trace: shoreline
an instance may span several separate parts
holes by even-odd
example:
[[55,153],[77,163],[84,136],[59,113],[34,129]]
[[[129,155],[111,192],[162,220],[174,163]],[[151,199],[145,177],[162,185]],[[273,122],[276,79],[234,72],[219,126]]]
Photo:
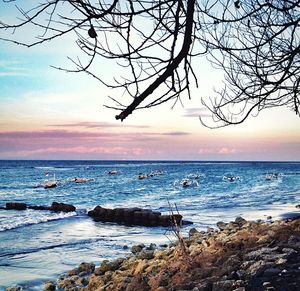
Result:
[[[209,228],[205,231],[200,231],[194,228],[189,229],[189,237],[184,238],[185,250],[177,243],[168,246],[157,248],[153,243],[147,246],[139,245],[131,247],[132,254],[124,258],[120,258],[110,261],[104,260],[99,267],[91,263],[82,263],[76,268],[59,277],[56,281],[49,281],[44,283],[43,290],[78,290],[82,291],[105,290],[131,290],[172,291],[179,290],[210,291],[233,290],[237,291],[258,290],[280,290],[293,291],[300,290],[300,213],[297,205],[294,212],[285,214],[290,217],[274,221],[248,221],[240,217],[229,223],[217,222],[218,229]],[[6,288],[7,291],[23,290],[16,287]]]

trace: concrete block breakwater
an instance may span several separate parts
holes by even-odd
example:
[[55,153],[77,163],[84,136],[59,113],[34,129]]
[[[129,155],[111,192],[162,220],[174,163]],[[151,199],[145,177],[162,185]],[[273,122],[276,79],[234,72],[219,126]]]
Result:
[[[92,218],[96,221],[107,222],[114,222],[119,224],[147,226],[151,227],[156,226],[168,226],[192,224],[192,222],[190,221],[183,220],[182,215],[178,214],[167,215],[163,215],[159,212],[148,209],[138,208],[114,208],[116,209],[105,208],[98,205],[92,210],[88,211],[88,216]],[[28,209],[37,210],[46,210],[56,212],[71,212],[76,211],[76,207],[70,204],[61,203],[53,202],[51,206],[26,205],[26,203],[14,202],[8,202],[5,207],[0,207],[0,209],[5,210],[16,210],[20,211]]]

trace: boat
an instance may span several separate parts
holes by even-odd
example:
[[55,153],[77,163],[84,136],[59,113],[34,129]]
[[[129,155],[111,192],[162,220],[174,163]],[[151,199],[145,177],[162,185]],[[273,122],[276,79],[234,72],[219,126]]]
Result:
[[51,181],[45,181],[45,184],[44,182],[43,186],[45,189],[51,188],[55,188],[57,185],[57,181],[55,180]]
[[240,178],[239,176],[235,176],[231,174],[229,174],[224,176],[223,175],[223,180],[228,180],[229,182],[233,182],[241,179]]
[[57,187],[58,183],[58,182],[55,177],[55,175],[54,173],[53,180],[45,180],[43,184],[42,185],[44,189],[53,188]]
[[107,173],[110,175],[114,175],[120,173],[116,170],[112,170]]
[[146,174],[139,174],[138,177],[139,181],[140,180],[144,179],[148,177]]
[[184,187],[189,187],[192,183],[192,181],[190,179],[186,178],[185,178],[180,181],[180,185],[182,185]]
[[269,173],[267,174],[266,174],[265,178],[266,180],[270,180],[277,179],[283,175],[279,173]]
[[84,178],[76,178],[75,176],[74,181],[76,183],[85,183],[89,181],[90,181],[90,179]]

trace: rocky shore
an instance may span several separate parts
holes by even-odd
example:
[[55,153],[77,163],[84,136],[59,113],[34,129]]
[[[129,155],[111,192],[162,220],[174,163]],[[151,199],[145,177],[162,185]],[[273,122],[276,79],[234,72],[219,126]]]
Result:
[[[202,291],[211,291],[233,290],[231,291],[264,290],[293,291],[300,290],[300,217],[271,222],[253,221],[247,221],[241,217],[238,217],[231,223],[218,222],[218,229],[209,228],[204,232],[192,228],[189,233],[189,237],[184,239],[185,248],[179,243],[175,243],[169,246],[164,246],[157,247],[153,244],[148,246],[138,245],[131,247],[132,255],[125,258],[121,258],[111,261],[104,260],[99,267],[91,263],[84,263],[62,276],[56,282],[46,282],[43,288],[48,291],[53,290],[88,291],[97,290],[118,291],[144,291],[148,290],[165,291],[185,290]],[[6,291],[18,290],[9,287]]]

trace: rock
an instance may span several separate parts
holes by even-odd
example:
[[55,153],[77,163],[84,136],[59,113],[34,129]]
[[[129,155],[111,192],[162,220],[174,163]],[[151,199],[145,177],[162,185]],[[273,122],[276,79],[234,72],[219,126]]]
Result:
[[27,208],[27,204],[25,203],[13,202],[9,202],[7,203],[6,204],[6,209],[9,210],[26,210]]
[[143,260],[139,261],[139,262],[134,270],[133,275],[133,276],[137,276],[135,275],[142,273],[147,266],[148,266],[147,264],[147,260]]
[[239,216],[237,218],[236,216],[235,223],[239,225],[237,226],[241,226],[240,227],[247,223],[247,219],[246,221],[243,217]]
[[199,233],[199,231],[195,228],[191,228],[189,231],[189,237],[194,236],[194,235]]
[[217,223],[217,227],[222,231],[226,229],[227,225],[227,223],[222,222],[224,221],[220,221],[218,222]]
[[53,202],[49,210],[56,212],[72,212],[76,210],[76,207],[72,205],[68,204],[61,203],[55,202]]
[[156,245],[155,243],[151,243],[146,249],[147,250],[155,250],[157,246]]
[[161,213],[153,211],[148,209],[134,208],[116,208],[114,209],[104,208],[98,205],[92,210],[88,212],[88,215],[96,221],[111,222],[116,222],[122,224],[131,225],[154,226],[172,226],[175,224],[179,225],[184,224],[190,224],[193,222],[187,221],[183,221],[182,216],[178,214],[170,215],[161,215]]
[[79,267],[72,270],[68,272],[68,276],[71,276],[78,275],[84,272],[86,276],[87,275],[88,275],[95,271],[95,264],[91,263],[86,263],[84,262],[80,264]]
[[49,281],[45,283],[44,284],[43,290],[46,291],[52,291],[56,290],[56,286],[54,282],[50,281]]
[[113,261],[103,260],[101,264],[98,268],[95,269],[94,273],[97,275],[102,275],[109,271],[114,271],[118,269],[121,266],[125,259],[123,258],[119,258]]
[[6,288],[6,291],[18,291],[22,290],[22,287],[17,285],[15,286],[14,286]]
[[264,272],[264,276],[269,277],[276,276],[282,271],[278,268],[267,268]]
[[131,251],[133,254],[136,254],[142,251],[142,249],[146,246],[143,244],[138,244],[140,245],[136,245],[132,246]]
[[32,205],[34,206],[28,206],[28,209],[37,210],[51,210],[51,207],[45,206],[38,206]]
[[245,258],[251,260],[255,260],[259,259],[264,258],[265,255],[274,255],[275,252],[278,251],[279,248],[277,247],[271,248],[265,247],[263,247],[258,250],[252,251],[245,255]]
[[149,251],[145,250],[146,251],[142,251],[137,254],[137,258],[142,259],[150,260],[151,259],[154,257],[154,251],[152,250]]
[[222,281],[214,282],[213,284],[212,291],[223,291],[232,290],[232,288],[234,285],[235,281],[233,280],[224,280],[226,281]]
[[80,272],[85,272],[90,273],[94,272],[95,268],[95,264],[91,263],[82,262],[79,266],[78,268]]
[[299,208],[300,208],[300,204],[299,204],[294,207]]

